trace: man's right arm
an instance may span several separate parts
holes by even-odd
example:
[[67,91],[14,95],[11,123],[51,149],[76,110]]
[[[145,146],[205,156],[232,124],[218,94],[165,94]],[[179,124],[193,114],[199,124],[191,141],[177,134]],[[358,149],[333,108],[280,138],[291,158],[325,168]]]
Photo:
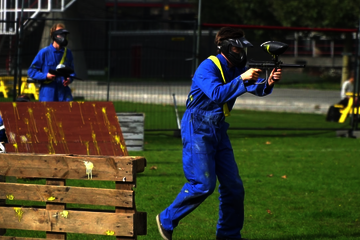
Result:
[[44,55],[43,49],[39,51],[39,52],[35,57],[28,70],[28,77],[30,77],[36,80],[46,80],[47,78],[47,71],[46,73],[42,72],[43,68],[43,63],[44,65],[43,58],[43,53]]

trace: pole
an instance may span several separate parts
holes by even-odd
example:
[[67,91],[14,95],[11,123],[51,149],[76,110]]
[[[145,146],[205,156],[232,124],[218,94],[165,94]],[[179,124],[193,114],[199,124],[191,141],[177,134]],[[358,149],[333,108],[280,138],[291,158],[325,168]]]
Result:
[[196,19],[193,24],[193,44],[192,61],[191,76],[193,76],[195,72],[196,68],[196,65],[195,67],[197,57],[196,56],[197,46],[196,48],[197,42],[197,26],[196,26],[197,24]]
[[[24,4],[24,0],[22,0],[21,11],[20,19],[19,24],[20,25],[19,28],[18,47],[17,65],[18,77],[18,89],[17,96],[21,94],[21,87],[22,81],[21,83],[22,75],[22,61],[21,57],[22,51],[22,42],[23,24],[23,18]],[[14,96],[15,98],[17,97],[15,96]]]
[[197,34],[197,38],[196,53],[195,68],[197,68],[199,63],[199,50],[200,40],[201,32],[200,34],[201,28],[201,0],[199,0],[198,7],[198,19],[197,23],[198,27]]
[[[353,99],[355,100],[357,98],[359,102],[360,95],[359,97],[360,89],[360,16],[359,18],[359,23],[357,35],[357,55],[355,63],[356,63],[355,80],[354,86]],[[352,132],[356,131],[358,129],[359,117],[359,112],[353,113],[356,111],[353,111],[352,124]],[[360,107],[355,104],[355,101],[353,105],[353,110]]]
[[[19,53],[19,29],[16,25],[16,53],[14,63],[14,73],[13,90],[13,101],[15,102],[17,94],[16,89],[17,83],[18,77],[17,79],[18,73],[18,60],[17,60]],[[20,20],[21,19],[17,18],[16,24],[18,24]]]
[[[109,101],[109,97],[110,85],[110,78],[111,62],[110,52],[111,36],[111,30],[109,26],[108,30],[109,28],[108,41],[108,66],[107,70],[108,68],[107,75],[108,73],[107,79],[108,77],[107,82],[107,101]],[[109,23],[110,25],[110,22]]]
[[119,1],[115,0],[114,7],[114,31],[118,30],[117,29],[117,8],[118,2]]
[[181,126],[179,117],[177,105],[176,100],[175,93],[171,94],[173,95],[173,99],[175,111],[176,116],[177,124],[179,131],[181,128]]

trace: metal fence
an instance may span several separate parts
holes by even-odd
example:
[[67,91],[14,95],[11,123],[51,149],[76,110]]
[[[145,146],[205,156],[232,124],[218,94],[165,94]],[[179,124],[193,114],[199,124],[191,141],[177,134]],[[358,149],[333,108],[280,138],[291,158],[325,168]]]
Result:
[[[75,61],[75,70],[77,74],[84,81],[74,81],[71,85],[74,97],[78,100],[101,101],[112,101],[118,110],[132,112],[143,111],[157,120],[156,126],[150,122],[145,125],[145,130],[163,130],[176,129],[177,125],[174,106],[175,99],[181,116],[191,84],[191,78],[196,69],[195,60],[198,57],[200,62],[217,52],[213,41],[218,28],[203,28],[200,35],[199,57],[196,53],[196,39],[198,37],[196,21],[139,21],[75,19],[22,19],[28,24],[21,27],[16,35],[1,35],[0,71],[2,76],[14,76],[16,80],[26,76],[26,72],[37,52],[42,48],[50,44],[49,29],[54,22],[64,22],[70,33],[68,47],[73,53]],[[338,83],[339,89],[327,90],[296,89],[282,88],[275,89],[273,94],[264,98],[256,98],[249,94],[242,95],[236,102],[235,109],[243,109],[261,111],[326,114],[329,106],[340,101],[340,90],[344,40],[340,37],[331,40],[318,38],[294,38],[296,34],[283,31],[280,40],[289,44],[289,50],[280,58],[287,63],[305,62],[308,66],[304,69],[286,70],[281,84],[289,84],[301,81],[310,84],[327,83],[333,81]],[[258,47],[265,39],[250,39],[255,47],[248,50],[248,59],[269,60],[269,56]],[[353,38],[353,51],[348,55],[357,56],[357,39]],[[246,29],[247,36],[256,36],[255,30]],[[351,64],[355,66],[355,57],[350,57]],[[14,84],[8,81],[9,87]],[[294,130],[298,126],[294,122]]]

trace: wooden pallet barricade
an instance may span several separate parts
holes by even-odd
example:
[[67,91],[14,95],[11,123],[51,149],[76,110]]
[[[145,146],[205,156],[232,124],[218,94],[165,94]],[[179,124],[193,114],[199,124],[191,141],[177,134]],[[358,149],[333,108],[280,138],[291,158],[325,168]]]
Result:
[[144,127],[145,115],[144,113],[130,112],[118,112],[120,113],[116,113],[118,120],[120,124],[125,143],[128,151],[143,151],[144,149]]
[[[37,178],[46,179],[46,185],[0,182],[0,199],[7,199],[7,205],[0,206],[0,229],[14,229],[46,231],[46,239],[66,239],[66,233],[94,234],[99,235],[114,235],[117,240],[136,239],[138,235],[147,235],[147,212],[136,212],[135,200],[133,188],[136,184],[136,174],[144,171],[146,164],[145,157],[121,156],[99,156],[52,154],[10,153],[0,154],[0,176],[14,176],[18,178]],[[77,179],[89,181],[115,181],[115,189],[66,186],[66,179]],[[66,208],[67,203],[113,206],[116,210],[72,209]],[[12,200],[18,200],[46,202],[46,207],[26,207],[10,205]],[[0,236],[0,240],[11,239],[31,239],[18,237]]]

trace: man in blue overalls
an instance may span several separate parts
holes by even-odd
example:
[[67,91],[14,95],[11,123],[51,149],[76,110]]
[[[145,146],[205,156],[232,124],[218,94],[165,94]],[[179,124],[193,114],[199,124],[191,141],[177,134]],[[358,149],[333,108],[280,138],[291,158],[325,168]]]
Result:
[[69,33],[61,22],[53,25],[50,31],[50,35],[53,41],[53,43],[39,51],[28,70],[28,77],[32,78],[40,82],[39,101],[73,101],[71,90],[68,85],[73,81],[73,77],[75,77],[75,73],[71,74],[69,78],[66,79],[61,76],[56,76],[50,73],[49,70],[56,70],[57,66],[66,66],[74,69],[73,57],[72,52],[68,49],[66,47],[68,43],[67,36]]
[[281,80],[281,69],[273,70],[267,80],[259,78],[260,69],[249,69],[245,68],[246,61],[246,48],[253,45],[244,38],[244,32],[240,29],[225,27],[218,32],[215,39],[219,54],[203,61],[197,69],[193,78],[191,89],[186,104],[186,109],[181,124],[181,131],[183,146],[183,170],[188,181],[170,206],[156,216],[157,225],[162,238],[166,240],[171,240],[174,228],[178,225],[179,221],[201,204],[215,190],[217,178],[219,182],[219,190],[220,196],[219,217],[217,225],[216,239],[220,240],[235,239],[243,239],[240,232],[244,222],[244,189],[242,181],[239,175],[238,168],[227,132],[229,126],[224,117],[229,116],[237,97],[247,92],[259,96],[264,96],[271,93],[275,82]]

